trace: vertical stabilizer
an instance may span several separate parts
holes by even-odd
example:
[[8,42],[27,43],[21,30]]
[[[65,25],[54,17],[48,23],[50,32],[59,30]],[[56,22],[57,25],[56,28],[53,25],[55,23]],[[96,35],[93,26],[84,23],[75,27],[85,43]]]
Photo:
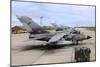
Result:
[[28,33],[29,32],[33,32],[38,30],[41,29],[41,26],[36,23],[30,18],[26,16],[17,16],[17,17],[24,26]]

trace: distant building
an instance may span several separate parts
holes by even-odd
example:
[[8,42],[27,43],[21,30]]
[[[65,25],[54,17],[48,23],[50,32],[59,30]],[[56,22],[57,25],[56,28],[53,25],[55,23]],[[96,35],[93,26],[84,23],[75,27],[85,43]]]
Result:
[[11,33],[15,34],[22,33],[26,33],[26,30],[20,26],[15,26],[11,28]]

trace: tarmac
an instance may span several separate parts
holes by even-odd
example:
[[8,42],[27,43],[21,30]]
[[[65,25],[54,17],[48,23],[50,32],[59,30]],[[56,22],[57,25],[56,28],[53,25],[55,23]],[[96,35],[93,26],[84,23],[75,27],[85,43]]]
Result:
[[96,50],[95,46],[96,48],[95,41],[95,31],[91,31],[81,28],[77,29],[83,32],[87,35],[91,36],[92,38],[88,40],[85,40],[79,43],[79,45],[58,45],[57,47],[53,48],[45,49],[45,48],[42,44],[46,43],[45,41],[29,40],[28,38],[29,34],[28,33],[16,34],[12,34],[11,39],[11,62],[12,66],[27,65],[43,64],[47,64],[58,63],[64,63],[75,62],[74,57],[74,51],[75,53],[74,48],[77,47],[87,47],[91,49],[90,60],[91,61],[95,61],[96,59],[96,55],[95,51],[96,53],[95,48]]

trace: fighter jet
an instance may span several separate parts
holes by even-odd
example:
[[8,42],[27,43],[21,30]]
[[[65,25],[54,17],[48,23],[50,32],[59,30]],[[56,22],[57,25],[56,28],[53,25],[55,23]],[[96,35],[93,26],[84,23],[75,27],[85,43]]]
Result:
[[76,34],[80,33],[80,31],[75,29],[75,28],[70,27],[68,26],[60,25],[60,26],[55,23],[51,23],[51,24],[55,29],[57,31],[67,31],[72,33],[76,33]]
[[29,39],[37,40],[46,41],[47,42],[46,45],[51,45],[51,44],[55,45],[60,44],[70,44],[68,43],[78,44],[79,40],[80,41],[86,40],[91,38],[91,37],[82,33],[72,33],[73,31],[68,32],[70,31],[63,31],[49,32],[44,31],[44,28],[43,28],[35,22],[30,18],[26,16],[17,16],[17,17],[24,26],[26,29],[29,34],[30,32]]

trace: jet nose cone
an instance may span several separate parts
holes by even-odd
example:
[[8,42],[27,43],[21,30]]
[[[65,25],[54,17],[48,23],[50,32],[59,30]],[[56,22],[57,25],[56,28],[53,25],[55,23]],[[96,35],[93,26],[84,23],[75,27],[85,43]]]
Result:
[[87,39],[93,38],[91,36],[87,36]]

